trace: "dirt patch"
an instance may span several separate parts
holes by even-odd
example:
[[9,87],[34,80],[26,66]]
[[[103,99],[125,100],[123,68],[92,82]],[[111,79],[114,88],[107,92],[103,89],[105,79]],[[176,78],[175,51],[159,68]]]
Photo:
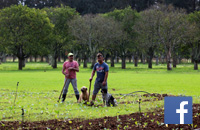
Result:
[[79,119],[67,120],[54,120],[42,121],[30,122],[10,121],[8,122],[4,121],[0,122],[0,129],[20,129],[18,128],[25,129],[54,129],[78,129],[82,130],[93,129],[105,129],[103,128],[112,129],[125,129],[129,130],[138,129],[150,129],[154,130],[154,129],[158,130],[169,129],[181,129],[179,128],[189,129],[200,128],[200,104],[193,104],[193,125],[165,125],[164,122],[164,113],[163,109],[158,109],[153,112],[141,113],[134,113],[127,115],[121,115],[113,117],[107,117],[95,119],[83,120]]
[[117,90],[113,88],[112,90],[115,91]]

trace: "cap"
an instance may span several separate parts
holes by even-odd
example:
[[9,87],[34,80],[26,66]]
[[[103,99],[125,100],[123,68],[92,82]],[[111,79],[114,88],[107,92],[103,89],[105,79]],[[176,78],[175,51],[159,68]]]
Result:
[[73,53],[69,53],[68,56],[69,58],[69,56],[73,56]]

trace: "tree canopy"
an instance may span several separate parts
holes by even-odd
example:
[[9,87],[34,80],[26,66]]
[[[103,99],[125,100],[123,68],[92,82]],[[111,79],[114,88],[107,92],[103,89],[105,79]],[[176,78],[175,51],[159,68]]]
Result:
[[[33,48],[37,46],[40,46],[41,43],[45,43],[43,41],[47,40],[47,39],[53,28],[53,24],[51,24],[46,12],[38,9],[33,9],[26,7],[28,6],[17,5],[19,6],[15,5],[9,8],[5,8],[1,10],[0,15],[0,36],[2,40],[3,45],[7,48],[7,52],[11,54],[13,54],[17,56],[19,60],[19,68],[21,71],[22,67],[22,63],[25,57],[26,57],[31,54]],[[36,51],[38,50],[33,50]]]

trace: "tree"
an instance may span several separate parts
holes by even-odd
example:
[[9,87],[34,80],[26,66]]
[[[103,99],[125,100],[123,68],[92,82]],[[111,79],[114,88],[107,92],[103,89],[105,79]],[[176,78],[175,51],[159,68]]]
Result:
[[2,37],[0,37],[0,63],[1,65],[1,61],[3,57],[2,56],[4,50],[2,41]]
[[193,12],[198,9],[200,5],[199,4],[199,0],[165,0],[165,2],[167,5],[172,4],[173,4],[174,7],[183,8],[187,10],[187,12]]
[[140,44],[139,43],[140,48],[142,48],[144,49],[144,53],[146,53],[148,57],[148,68],[152,68],[152,60],[155,52],[159,45],[159,38],[157,34],[160,27],[161,17],[161,12],[155,8],[151,8],[151,9],[146,10],[140,13],[141,15],[140,19],[138,19],[136,24],[135,25],[133,29],[137,30],[138,36],[137,40]]
[[22,71],[23,62],[27,56],[28,57],[31,53],[32,49],[36,46],[40,46],[41,43],[47,39],[52,30],[53,26],[50,22],[49,18],[47,16],[46,12],[38,10],[39,9],[31,9],[26,6],[19,5],[15,5],[15,6],[8,7],[1,10],[0,15],[0,37],[2,37],[2,42],[8,50],[7,52],[15,55],[18,57],[19,61],[18,69]]
[[117,44],[119,48],[118,53],[120,57],[122,60],[122,69],[125,69],[126,67],[126,57],[128,56],[129,52],[133,52],[131,51],[137,52],[134,54],[137,54],[138,48],[136,48],[135,35],[135,30],[132,30],[133,27],[137,18],[138,18],[138,13],[136,11],[132,10],[130,6],[128,7],[120,10],[116,9],[112,12],[107,13],[106,15],[113,18],[118,22],[121,24],[123,33],[125,35],[121,35],[121,39],[116,41]]
[[[114,39],[113,37],[117,38],[116,37],[116,29],[118,29],[118,26],[113,19],[104,17],[100,15],[86,15],[82,16],[79,16],[72,20],[69,24],[71,29],[71,33],[72,33],[74,37],[77,41],[76,43],[86,47],[82,49],[86,50],[85,51],[85,53],[83,53],[84,61],[88,59],[85,59],[90,53],[90,58],[92,59],[92,63],[91,67],[93,67],[96,61],[96,56],[97,52],[102,51],[103,51],[103,47],[108,47],[107,45]],[[89,54],[88,53],[89,50]]]
[[51,37],[53,38],[48,42],[51,42],[50,47],[49,45],[53,57],[53,61],[52,66],[53,68],[57,68],[57,59],[63,46],[68,42],[70,38],[68,22],[70,20],[76,15],[78,15],[78,12],[77,14],[76,10],[66,6],[60,6],[62,7],[52,8],[44,8],[44,9],[47,13],[51,21],[55,26],[53,29],[53,33]]
[[198,70],[198,63],[200,59],[200,22],[199,24],[200,18],[200,11],[197,12],[196,10],[194,13],[189,14],[188,18],[190,22],[192,27],[191,28],[188,34],[189,44],[191,48],[191,54],[194,61],[194,70]]
[[188,23],[186,19],[186,15],[185,11],[180,9],[176,9],[172,6],[171,5],[167,6],[160,5],[158,8],[162,13],[161,17],[160,28],[158,31],[159,40],[160,42],[163,46],[165,50],[165,52],[167,56],[167,70],[172,70],[171,60],[173,49],[174,51],[176,46],[184,41],[184,37],[187,35],[187,31]]

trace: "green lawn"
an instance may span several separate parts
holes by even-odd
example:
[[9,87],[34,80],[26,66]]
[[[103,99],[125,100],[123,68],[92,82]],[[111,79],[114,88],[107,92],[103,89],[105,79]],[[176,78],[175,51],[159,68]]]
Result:
[[[57,69],[53,69],[46,63],[27,63],[25,68],[21,71],[17,71],[18,65],[17,63],[4,63],[0,65],[0,120],[21,120],[21,108],[24,108],[25,112],[24,120],[41,120],[67,118],[67,119],[76,118],[96,118],[106,116],[116,116],[116,114],[126,114],[136,112],[138,111],[138,105],[137,101],[142,93],[138,93],[137,95],[124,97],[117,94],[125,94],[136,91],[146,91],[150,93],[159,93],[163,94],[166,93],[172,95],[184,95],[193,97],[193,102],[198,103],[200,102],[200,85],[199,81],[200,77],[200,72],[197,70],[193,70],[193,64],[183,64],[179,65],[171,71],[167,71],[166,65],[153,65],[153,69],[148,69],[146,64],[139,64],[137,68],[132,64],[128,63],[127,65],[127,69],[123,70],[121,69],[120,64],[116,64],[115,68],[109,68],[108,84],[109,92],[117,98],[118,102],[134,101],[130,104],[120,104],[116,107],[89,107],[81,104],[77,104],[71,84],[70,85],[66,103],[56,103],[64,83],[64,77],[61,72],[62,67],[62,63],[59,63]],[[78,85],[79,91],[82,86],[89,87],[89,80],[91,73],[91,69],[87,67],[87,69],[80,67],[80,71],[77,75]],[[141,105],[143,111],[147,111],[156,107],[163,107],[164,103],[163,101],[158,101],[156,102],[143,102]],[[13,105],[15,97],[17,82],[19,82],[17,99],[15,105]],[[101,95],[99,95],[96,104],[102,104]],[[91,86],[93,91],[93,87],[94,79]]]

